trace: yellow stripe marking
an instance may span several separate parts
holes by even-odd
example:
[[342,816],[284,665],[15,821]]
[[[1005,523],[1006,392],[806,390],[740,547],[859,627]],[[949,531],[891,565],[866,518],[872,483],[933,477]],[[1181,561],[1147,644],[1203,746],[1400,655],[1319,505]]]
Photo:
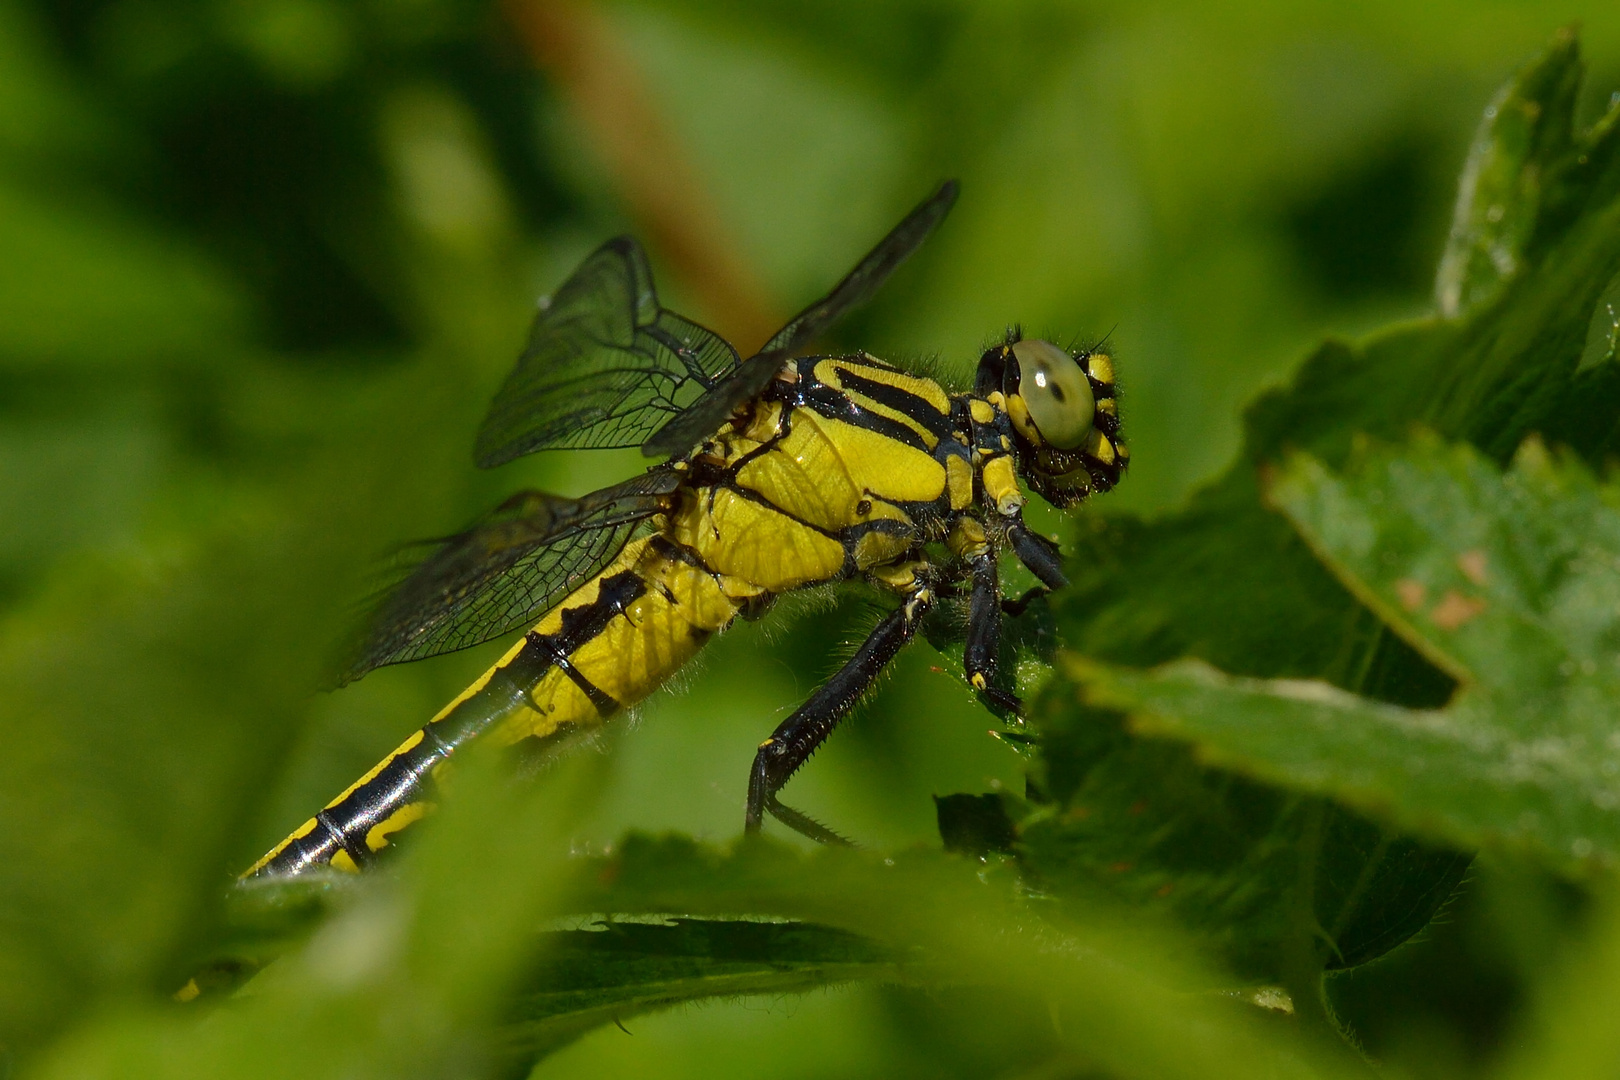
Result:
[[388,846],[390,835],[403,829],[426,815],[431,808],[431,804],[426,802],[414,802],[402,806],[385,820],[371,828],[367,833],[365,839],[368,849],[374,852],[379,851]]
[[240,875],[241,879],[250,877],[276,858],[295,841],[309,835],[316,827],[318,823],[315,817],[311,817]]
[[943,415],[949,414],[950,409],[949,399],[941,386],[934,380],[906,374],[881,363],[871,365],[843,361],[845,368],[867,380],[891,386],[924,400],[936,411]]
[[868,572],[874,580],[895,591],[904,593],[910,591],[916,584],[915,563],[897,564],[890,564],[873,567]]
[[924,401],[942,415],[948,415],[949,403],[942,389],[931,380],[912,378],[887,369],[852,363],[846,360],[830,359],[818,363],[815,376],[821,381],[839,390],[868,411],[903,425],[916,433],[930,451],[938,445],[938,437],[913,417],[902,411],[881,403],[842,385],[840,375],[844,372],[900,390]]
[[[517,642],[493,665],[433,717],[431,722],[436,723],[443,719],[464,702],[484,689],[497,670],[514,659],[526,643],[526,638],[519,638]],[[390,759],[386,759],[378,765],[379,770]]]
[[1018,485],[1012,457],[1001,454],[985,462],[981,471],[985,492],[992,500],[1000,513],[1009,514],[1023,505],[1024,499]]
[[349,797],[355,790],[371,781],[389,764],[397,757],[416,747],[424,737],[423,729],[418,729],[403,743],[366,773],[325,806],[327,810],[337,806]]
[[1115,453],[1113,447],[1107,438],[1101,431],[1093,429],[1091,437],[1085,445],[1085,451],[1098,460],[1106,464],[1113,464],[1115,460]]
[[875,531],[862,536],[856,543],[854,553],[854,562],[859,569],[864,569],[892,562],[896,558],[904,554],[913,544],[908,538],[894,536]]
[[988,550],[987,538],[981,523],[971,518],[964,517],[958,520],[947,539],[947,545],[953,553],[965,558],[978,556]]
[[950,494],[950,505],[953,510],[961,510],[970,506],[972,501],[973,479],[971,466],[965,459],[952,455],[946,459],[947,488]]

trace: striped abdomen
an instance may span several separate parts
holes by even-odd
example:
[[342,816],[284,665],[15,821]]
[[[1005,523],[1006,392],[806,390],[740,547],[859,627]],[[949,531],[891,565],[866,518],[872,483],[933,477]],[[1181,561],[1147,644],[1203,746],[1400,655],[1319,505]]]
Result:
[[481,678],[379,764],[245,872],[243,876],[294,874],[321,865],[356,871],[396,833],[428,812],[433,773],[459,746],[487,733],[498,744],[513,744],[526,739],[555,740],[594,725],[651,693],[733,618],[746,595],[728,596],[715,575],[695,565],[684,549],[657,535],[631,543],[615,562],[553,609]]
[[403,745],[246,873],[289,875],[320,864],[355,870],[428,809],[432,774],[460,745],[485,735],[498,744],[559,740],[645,698],[690,658],[711,634],[725,627],[744,604],[773,594],[869,572],[907,558],[927,539],[939,539],[944,514],[965,508],[973,496],[973,476],[966,447],[951,436],[950,403],[940,386],[859,357],[818,359],[797,385],[795,402],[763,401],[740,431],[723,431],[698,458],[707,479],[683,487],[659,534],[631,543],[610,566],[546,615],[499,663]]

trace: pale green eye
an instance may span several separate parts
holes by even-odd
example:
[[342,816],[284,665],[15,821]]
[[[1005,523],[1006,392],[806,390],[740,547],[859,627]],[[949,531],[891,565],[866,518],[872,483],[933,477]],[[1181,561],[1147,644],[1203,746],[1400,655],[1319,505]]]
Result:
[[1026,404],[1030,419],[1044,442],[1057,449],[1074,449],[1082,444],[1091,430],[1095,409],[1095,402],[1089,381],[1075,360],[1066,352],[1050,342],[1031,339],[1018,342],[1011,348],[1020,365],[1019,394]]

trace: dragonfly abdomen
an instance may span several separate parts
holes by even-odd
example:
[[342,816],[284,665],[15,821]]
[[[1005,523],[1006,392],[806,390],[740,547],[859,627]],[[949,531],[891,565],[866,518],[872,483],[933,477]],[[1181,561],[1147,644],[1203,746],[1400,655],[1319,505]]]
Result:
[[295,874],[322,865],[352,871],[361,868],[399,832],[432,809],[434,774],[460,746],[487,733],[496,745],[518,744],[537,750],[593,728],[624,707],[638,703],[672,675],[759,590],[703,569],[690,552],[663,536],[653,535],[632,543],[604,571],[584,583],[538,622],[504,657],[402,745],[253,866],[243,876]]
[[640,702],[670,678],[716,633],[728,626],[743,605],[763,590],[715,573],[700,563],[690,550],[659,533],[632,543],[606,571],[573,595],[589,602],[576,607],[572,597],[542,619],[532,632],[554,642],[569,637],[567,658],[538,679],[524,705],[503,719],[490,734],[496,744],[513,744],[532,739],[551,739],[569,729],[597,724],[620,709]]

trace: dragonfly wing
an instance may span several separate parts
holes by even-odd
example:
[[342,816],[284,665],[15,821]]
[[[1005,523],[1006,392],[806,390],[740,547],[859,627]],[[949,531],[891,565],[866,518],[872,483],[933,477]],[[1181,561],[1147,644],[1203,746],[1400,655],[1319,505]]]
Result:
[[646,255],[631,237],[619,237],[598,248],[541,306],[520,360],[495,397],[475,441],[477,464],[489,468],[538,450],[569,448],[618,448],[642,445],[648,435],[688,408],[738,363],[737,353],[723,338],[659,305]]
[[417,660],[477,645],[527,625],[611,563],[645,519],[665,509],[682,479],[673,469],[659,469],[576,500],[534,491],[520,492],[473,528],[439,542],[426,558],[406,569],[397,585],[383,594],[374,611],[368,635],[338,680],[341,686],[378,667]]
[[936,192],[917,206],[866,255],[847,276],[824,297],[809,306],[791,320],[767,342],[760,353],[778,350],[793,352],[806,346],[848,312],[868,301],[902,262],[920,246],[950,211],[959,193],[958,181],[946,180]]
[[719,430],[736,409],[765,390],[790,356],[788,351],[779,349],[758,354],[745,361],[725,380],[701,396],[686,410],[666,423],[642,445],[643,455],[650,457],[668,457],[683,454]]
[[641,447],[644,455],[654,457],[682,454],[716,431],[737,408],[763,391],[788,358],[818,337],[846,313],[866,302],[909,255],[924,242],[951,209],[960,190],[956,180],[947,180],[882,239],[833,290],[798,314],[771,338],[758,354],[739,365],[730,375],[700,396],[692,406],[662,425]]

